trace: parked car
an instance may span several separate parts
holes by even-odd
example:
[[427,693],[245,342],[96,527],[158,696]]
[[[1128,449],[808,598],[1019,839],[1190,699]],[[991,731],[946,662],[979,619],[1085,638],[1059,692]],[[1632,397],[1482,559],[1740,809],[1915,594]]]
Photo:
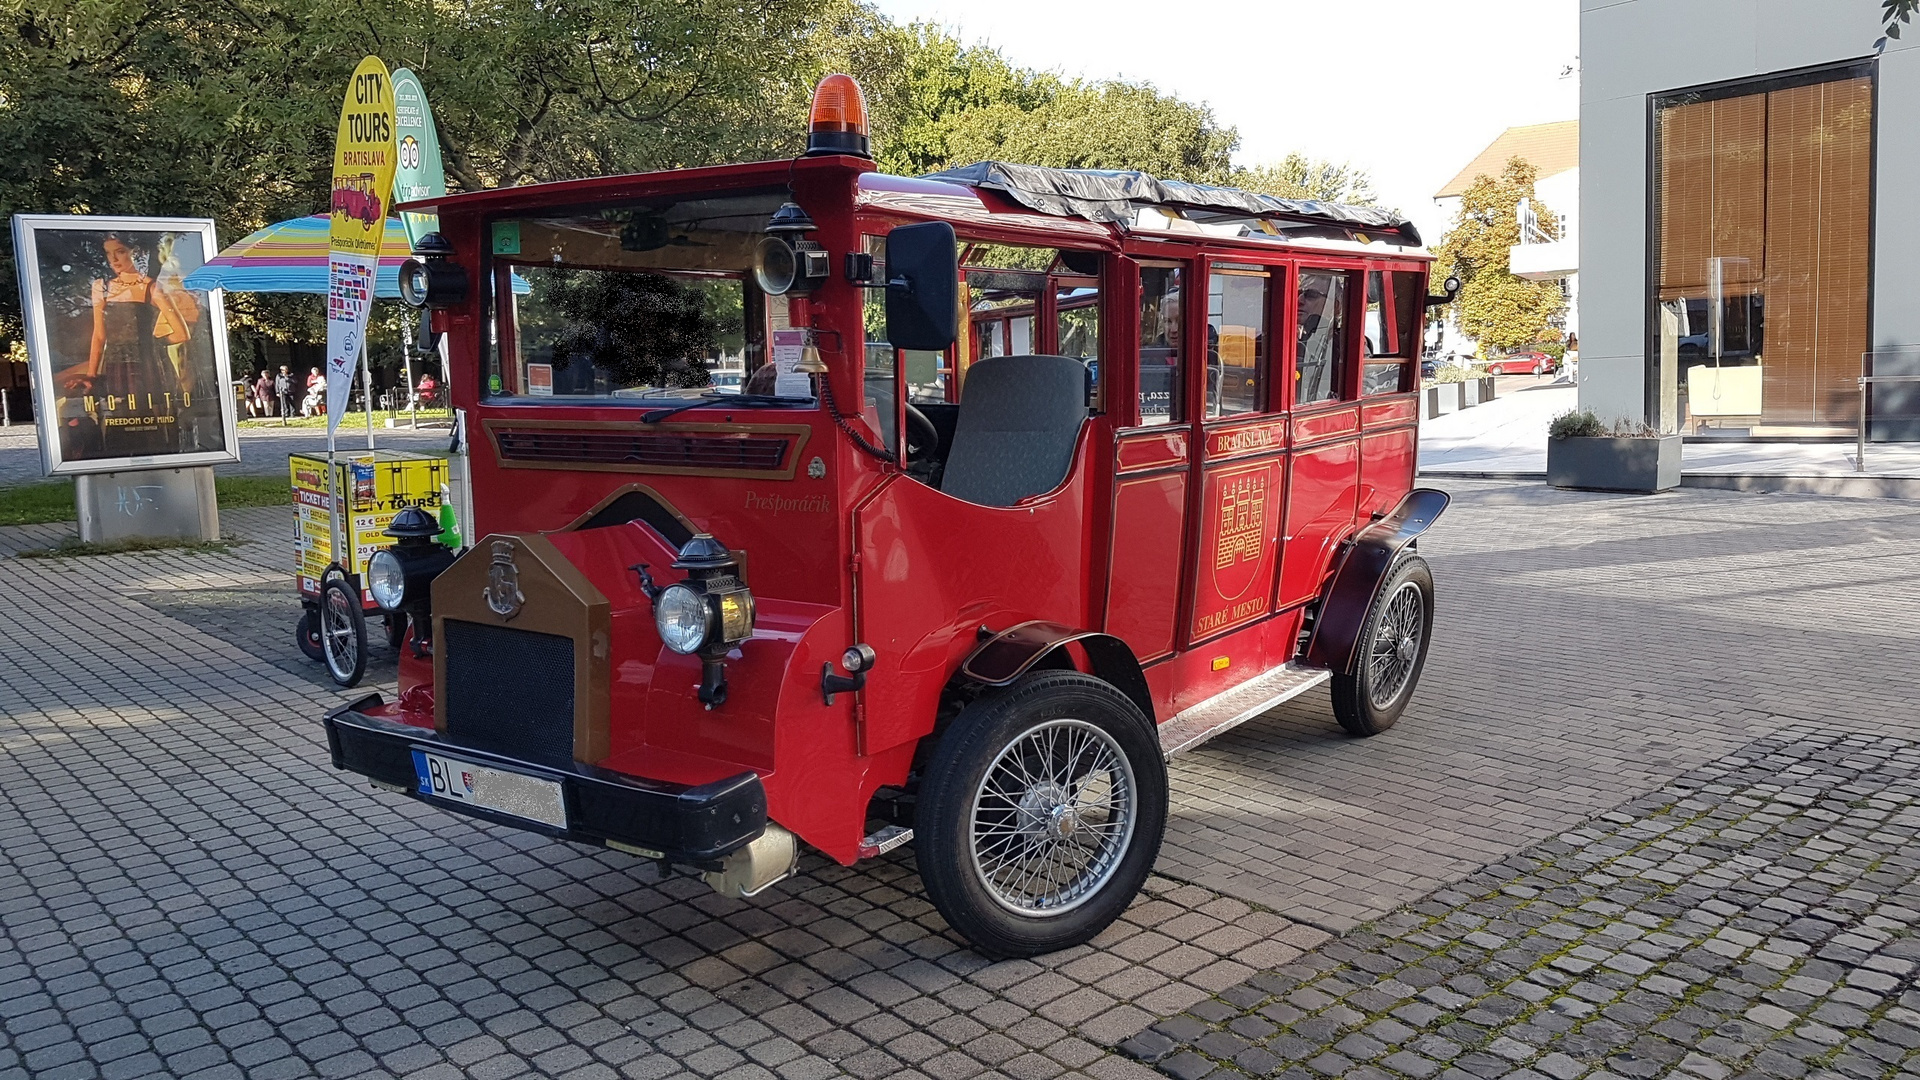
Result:
[[1556,361],[1545,353],[1534,351],[1526,351],[1511,354],[1489,361],[1488,372],[1494,375],[1529,373],[1535,375],[1541,375],[1555,370],[1558,366]]

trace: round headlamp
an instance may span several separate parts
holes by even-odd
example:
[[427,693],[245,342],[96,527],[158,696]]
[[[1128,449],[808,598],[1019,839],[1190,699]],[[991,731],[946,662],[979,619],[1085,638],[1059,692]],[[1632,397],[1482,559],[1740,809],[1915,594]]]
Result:
[[383,549],[374,553],[367,563],[367,587],[377,605],[387,611],[397,610],[405,600],[405,572],[400,559],[390,550]]
[[706,643],[714,629],[712,611],[702,594],[682,583],[663,589],[653,603],[656,625],[663,643],[677,654],[692,654],[698,652]]
[[398,286],[402,301],[410,307],[421,308],[428,306],[431,289],[431,275],[427,264],[420,259],[410,258],[403,262],[398,272]]

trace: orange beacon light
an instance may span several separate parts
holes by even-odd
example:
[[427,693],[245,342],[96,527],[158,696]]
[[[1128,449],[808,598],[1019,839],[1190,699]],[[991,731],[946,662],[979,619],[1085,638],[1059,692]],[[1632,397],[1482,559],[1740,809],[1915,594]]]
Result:
[[815,90],[810,113],[810,129],[806,151],[808,155],[849,154],[871,159],[867,112],[862,90],[850,75],[835,73],[824,77]]

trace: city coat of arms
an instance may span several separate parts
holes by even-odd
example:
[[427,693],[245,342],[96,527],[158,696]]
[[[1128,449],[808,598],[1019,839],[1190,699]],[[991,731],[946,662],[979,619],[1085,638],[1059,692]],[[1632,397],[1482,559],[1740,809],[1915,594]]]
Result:
[[512,620],[520,611],[526,600],[518,585],[518,570],[515,560],[515,544],[509,540],[496,540],[492,546],[492,558],[488,573],[488,582],[483,594],[490,610],[504,620]]

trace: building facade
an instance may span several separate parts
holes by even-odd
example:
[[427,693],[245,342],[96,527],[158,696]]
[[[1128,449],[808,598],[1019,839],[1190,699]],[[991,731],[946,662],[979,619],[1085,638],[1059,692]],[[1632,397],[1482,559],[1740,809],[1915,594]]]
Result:
[[[1881,0],[1582,0],[1580,155],[1584,164],[1579,262],[1584,276],[1579,400],[1604,418],[1637,420],[1697,438],[1822,438],[1856,434],[1861,404],[1859,375],[1920,374],[1920,269],[1901,212],[1920,196],[1920,26],[1879,50]],[[1870,433],[1877,438],[1920,438],[1920,393],[1911,385],[1887,384],[1872,391]]]

